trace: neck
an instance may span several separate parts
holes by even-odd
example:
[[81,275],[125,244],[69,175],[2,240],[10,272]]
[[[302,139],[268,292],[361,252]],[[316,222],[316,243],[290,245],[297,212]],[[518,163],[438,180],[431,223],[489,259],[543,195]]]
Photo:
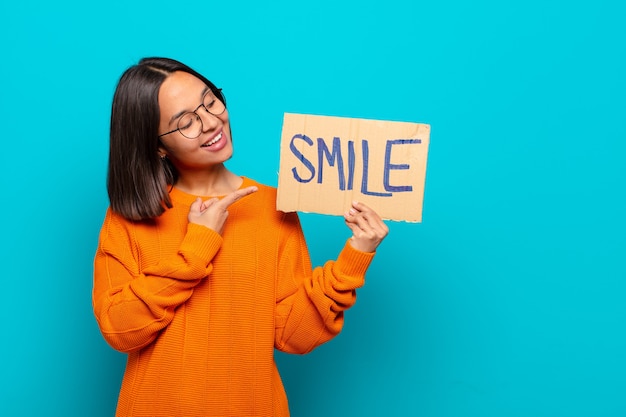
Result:
[[220,196],[225,195],[236,190],[241,186],[242,178],[229,171],[223,164],[219,164],[208,170],[188,172],[179,172],[179,177],[175,185],[175,187],[188,194],[199,196]]

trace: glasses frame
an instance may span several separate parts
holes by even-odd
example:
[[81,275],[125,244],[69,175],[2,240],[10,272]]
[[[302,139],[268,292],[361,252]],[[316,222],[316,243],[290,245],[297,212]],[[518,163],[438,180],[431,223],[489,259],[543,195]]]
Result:
[[[158,135],[159,138],[172,133],[179,131],[185,138],[192,139],[196,139],[201,135],[204,128],[201,116],[197,112],[202,106],[206,112],[214,116],[218,116],[224,113],[226,106],[224,102],[223,97],[222,88],[217,88],[216,92],[213,89],[209,88],[203,96],[202,99],[202,103],[196,107],[196,109],[190,112],[187,112],[180,116],[179,121],[185,115],[189,113],[195,114],[198,118],[201,124],[201,128],[200,132],[197,136],[193,137],[188,137],[181,131],[179,127],[175,129],[165,133]],[[216,99],[220,101],[224,105],[224,109],[219,113],[213,113],[205,106],[204,102],[205,96],[210,93],[212,93]]]

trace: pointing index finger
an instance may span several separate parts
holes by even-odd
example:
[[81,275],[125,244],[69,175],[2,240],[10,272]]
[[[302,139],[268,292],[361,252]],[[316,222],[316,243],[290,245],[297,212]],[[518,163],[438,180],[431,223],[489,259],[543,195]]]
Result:
[[242,189],[237,190],[227,195],[223,198],[217,203],[221,208],[225,210],[231,205],[235,202],[246,196],[251,194],[257,191],[258,187],[254,186],[250,186]]

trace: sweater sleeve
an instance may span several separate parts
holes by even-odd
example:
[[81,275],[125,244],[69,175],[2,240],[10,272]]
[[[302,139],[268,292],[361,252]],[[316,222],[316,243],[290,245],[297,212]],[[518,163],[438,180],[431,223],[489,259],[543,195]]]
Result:
[[342,329],[344,320],[344,312],[356,302],[356,289],[363,285],[366,271],[372,260],[375,253],[366,253],[355,250],[347,241],[336,260],[327,261],[324,265],[312,269],[309,254],[301,227],[296,213],[288,213],[285,218],[290,231],[280,257],[278,270],[275,344],[278,350],[290,353],[303,354],[328,341],[338,334]]
[[212,267],[210,262],[219,249],[222,239],[219,234],[203,226],[189,224],[177,254],[161,259],[154,265],[143,267],[135,239],[137,234],[136,225],[108,211],[103,225],[94,262],[94,280],[92,300],[95,315],[102,334],[107,342],[115,349],[124,352],[132,352],[150,344],[165,327],[173,320],[175,308],[188,300],[195,286],[211,272]]

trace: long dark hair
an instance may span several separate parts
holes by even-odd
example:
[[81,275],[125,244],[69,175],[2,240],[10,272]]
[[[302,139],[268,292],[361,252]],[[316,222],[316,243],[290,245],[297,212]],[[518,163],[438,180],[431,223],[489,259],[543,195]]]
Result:
[[158,132],[160,117],[158,94],[163,81],[173,72],[180,71],[190,73],[204,82],[222,102],[226,103],[220,90],[209,80],[181,62],[167,58],[144,58],[124,72],[119,81],[113,99],[110,129],[110,141],[107,186],[111,209],[130,220],[144,220],[157,217],[172,206],[167,187],[174,184],[178,177],[178,172],[168,159],[161,159],[158,154],[159,141]]

